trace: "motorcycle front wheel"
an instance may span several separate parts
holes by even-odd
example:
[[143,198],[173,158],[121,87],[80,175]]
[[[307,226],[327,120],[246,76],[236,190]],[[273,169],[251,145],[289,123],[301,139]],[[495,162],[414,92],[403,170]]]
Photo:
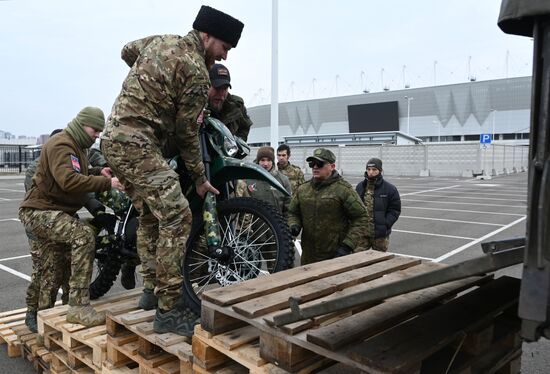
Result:
[[281,213],[270,205],[257,199],[246,197],[241,197],[217,202],[218,221],[221,238],[221,246],[224,256],[215,256],[208,251],[205,239],[203,217],[194,217],[193,227],[189,238],[183,263],[183,290],[190,308],[200,315],[201,295],[204,291],[214,288],[226,286],[291,268],[294,263],[294,247],[289,228]]

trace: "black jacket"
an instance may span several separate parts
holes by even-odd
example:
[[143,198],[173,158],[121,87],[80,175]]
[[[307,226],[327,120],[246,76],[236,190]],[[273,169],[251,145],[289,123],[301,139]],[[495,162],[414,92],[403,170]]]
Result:
[[[376,181],[374,193],[374,214],[375,238],[380,238],[390,235],[392,226],[397,220],[401,212],[401,200],[397,188],[392,184],[384,180],[381,174]],[[368,178],[356,185],[356,190],[363,202],[367,186]],[[372,214],[370,211],[368,214]]]

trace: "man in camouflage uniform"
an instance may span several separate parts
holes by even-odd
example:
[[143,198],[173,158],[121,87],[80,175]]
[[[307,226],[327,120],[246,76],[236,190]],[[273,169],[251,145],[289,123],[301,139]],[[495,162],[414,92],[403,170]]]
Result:
[[398,191],[394,185],[384,180],[382,174],[382,161],[377,158],[371,158],[366,164],[365,180],[361,182],[356,186],[356,190],[367,208],[368,218],[368,223],[366,227],[367,239],[367,249],[372,249],[384,252],[388,251],[391,228],[397,220],[401,212],[401,203]]
[[[167,141],[172,140],[194,181],[198,195],[202,197],[207,192],[219,193],[206,179],[199,142],[198,132],[201,125],[209,87],[208,69],[217,60],[226,59],[228,51],[237,45],[243,26],[239,20],[210,7],[202,6],[193,24],[193,29],[184,37],[173,35],[154,36],[129,43],[123,48],[122,58],[132,67],[115,102],[101,142],[102,153],[117,176],[121,178],[132,201],[140,213],[137,245],[144,282],[144,292],[138,305],[144,309],[157,309],[153,326],[156,333],[172,332],[190,337],[199,317],[194,315],[183,299],[179,302],[182,289],[181,265],[187,239],[191,230],[192,217],[188,202],[182,192],[177,174],[168,165],[162,153],[167,147]],[[176,155],[164,154],[169,158]]]
[[[288,210],[290,202],[290,196],[285,195],[271,186],[268,182],[259,180],[240,180],[237,186],[236,196],[249,196],[266,202],[274,207],[285,217],[288,215]],[[256,158],[254,162],[258,164],[273,175],[290,194],[291,192],[291,186],[288,178],[277,170],[274,166],[274,151],[272,147],[259,147]]]
[[288,222],[293,236],[298,236],[302,230],[302,251],[301,264],[303,265],[349,254],[355,251],[361,251],[365,241],[364,228],[367,222],[367,215],[365,207],[359,197],[350,184],[341,177],[335,169],[335,156],[329,149],[319,148],[314,151],[313,155],[306,159],[312,169],[312,179],[299,186],[290,203]]
[[298,186],[306,182],[302,170],[298,166],[292,165],[289,161],[290,156],[291,152],[289,146],[285,144],[281,144],[277,149],[277,157],[278,161],[277,165],[280,172],[287,176],[290,181],[292,188],[293,193],[297,190]]
[[[30,278],[30,282],[26,292],[26,299],[27,309],[25,323],[32,332],[37,332],[37,312],[39,309],[39,302],[41,291],[44,292],[42,309],[48,308],[50,303],[53,305],[54,301],[49,300],[52,292],[45,290],[45,287],[41,287],[43,269],[53,269],[56,264],[51,262],[56,257],[42,261],[40,257],[40,247],[36,237],[30,232],[26,230],[26,234],[28,238],[32,263],[32,270]],[[53,293],[55,299],[60,286],[63,289],[62,298],[64,305],[68,302],[69,289],[68,282],[68,277],[71,272],[64,271],[62,279],[53,278],[55,283],[59,282]],[[32,179],[36,171],[40,156],[30,163],[26,170],[24,184],[26,193],[32,188]],[[58,260],[65,259],[65,265],[60,268],[65,269],[70,268],[70,256],[58,256]],[[56,129],[50,134],[50,138],[56,134],[62,131],[62,129]],[[46,291],[49,299],[44,304],[45,299]]]
[[214,64],[209,71],[211,86],[208,92],[208,107],[212,117],[217,119],[224,123],[232,133],[246,141],[251,127],[252,123],[248,115],[242,98],[236,95],[228,93],[228,89],[232,88],[230,82],[230,74],[227,68],[221,64]]
[[[34,235],[39,244],[39,260],[42,264],[41,289],[57,291],[62,273],[66,271],[64,265],[65,252],[70,248],[71,266],[69,301],[69,309],[67,313],[67,322],[91,326],[103,324],[105,320],[105,313],[98,313],[89,304],[89,287],[92,274],[95,245],[95,234],[91,228],[77,219],[76,213],[84,204],[88,197],[87,192],[108,190],[112,187],[123,188],[116,178],[111,178],[110,169],[89,169],[86,150],[91,146],[103,128],[105,123],[103,112],[98,108],[86,107],[68,124],[65,130],[50,139],[43,147],[37,169],[30,188],[20,206],[19,216],[27,231]],[[52,306],[55,299],[47,296],[43,298],[41,293],[38,309],[42,309],[43,305]]]

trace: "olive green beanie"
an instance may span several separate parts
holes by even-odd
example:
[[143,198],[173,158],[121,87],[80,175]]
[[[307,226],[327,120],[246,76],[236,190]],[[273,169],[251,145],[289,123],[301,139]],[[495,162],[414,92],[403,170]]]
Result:
[[99,131],[103,131],[105,124],[105,119],[104,114],[102,110],[96,107],[85,107],[78,113],[74,120],[78,124],[82,126],[87,126]]

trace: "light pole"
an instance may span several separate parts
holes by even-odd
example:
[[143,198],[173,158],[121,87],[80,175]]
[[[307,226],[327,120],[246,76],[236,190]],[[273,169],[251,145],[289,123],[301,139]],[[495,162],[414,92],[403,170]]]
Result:
[[441,127],[439,123],[437,121],[433,120],[432,123],[438,127],[438,143],[440,143],[441,139],[440,141],[441,133]]
[[496,109],[493,109],[491,110],[492,114],[492,142],[496,141],[495,140],[495,123]]
[[407,100],[407,135],[410,135],[410,101],[413,100],[413,97],[407,96],[403,97]]

